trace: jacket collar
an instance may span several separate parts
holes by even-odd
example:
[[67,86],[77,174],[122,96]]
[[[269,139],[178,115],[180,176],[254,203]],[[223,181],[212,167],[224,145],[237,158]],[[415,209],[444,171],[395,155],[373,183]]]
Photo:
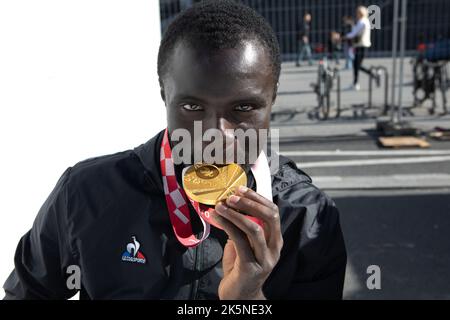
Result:
[[133,149],[134,152],[140,160],[144,168],[144,173],[147,181],[149,182],[150,186],[149,186],[152,191],[162,191],[163,187],[161,175],[160,162],[160,152],[159,152],[165,129],[158,133],[153,137],[145,143],[140,145]]

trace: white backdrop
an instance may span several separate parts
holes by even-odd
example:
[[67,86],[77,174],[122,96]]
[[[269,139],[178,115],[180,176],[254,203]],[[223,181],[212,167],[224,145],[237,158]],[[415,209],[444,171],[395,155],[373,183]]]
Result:
[[[15,248],[21,236],[28,231],[39,209],[65,169],[79,161],[94,156],[130,149],[146,141],[165,126],[165,107],[160,97],[156,73],[157,53],[160,37],[159,0],[153,0],[79,0],[75,1],[63,0],[0,0],[0,248],[0,288],[13,268],[13,259]],[[1,288],[0,299],[5,295]]]

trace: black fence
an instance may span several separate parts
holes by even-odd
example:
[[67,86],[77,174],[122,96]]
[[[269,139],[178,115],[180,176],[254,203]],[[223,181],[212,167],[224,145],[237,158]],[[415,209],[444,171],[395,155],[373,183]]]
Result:
[[[306,12],[311,13],[312,17],[311,28],[312,26],[311,41],[317,52],[326,47],[330,31],[343,32],[343,23],[342,18],[347,15],[354,16],[355,7],[362,4],[366,6],[377,5],[380,9],[380,29],[374,29],[372,33],[372,48],[370,52],[370,56],[383,56],[390,55],[392,44],[393,0],[376,0],[370,1],[350,0],[243,0],[236,0],[253,8],[268,20],[277,34],[282,52],[284,61],[294,60],[298,47],[298,26]],[[410,52],[415,50],[420,43],[432,42],[441,38],[450,38],[450,0],[409,0],[406,42],[406,50]],[[160,0],[161,22],[162,33],[178,13],[201,0]]]

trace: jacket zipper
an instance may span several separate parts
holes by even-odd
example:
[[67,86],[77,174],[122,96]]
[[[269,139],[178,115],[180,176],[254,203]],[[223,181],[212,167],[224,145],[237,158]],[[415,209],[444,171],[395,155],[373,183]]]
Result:
[[[194,263],[194,271],[200,271],[199,267],[200,263],[200,257],[199,259],[200,252],[199,252],[202,245],[202,243],[199,244],[199,245],[194,248],[195,252]],[[199,279],[195,279],[191,289],[191,294],[190,299],[195,301],[197,294]]]

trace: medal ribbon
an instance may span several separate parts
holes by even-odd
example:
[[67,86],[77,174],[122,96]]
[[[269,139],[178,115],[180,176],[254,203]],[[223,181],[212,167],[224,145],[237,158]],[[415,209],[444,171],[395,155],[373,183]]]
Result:
[[[211,224],[220,229],[224,229],[212,219],[214,209],[198,202],[187,196],[183,188],[180,187],[176,178],[171,148],[168,137],[168,131],[166,128],[160,150],[160,165],[161,169],[163,186],[167,207],[174,232],[179,242],[186,247],[195,247],[209,236]],[[258,186],[258,180],[261,180],[261,176],[270,177],[270,172],[263,150],[262,153],[263,160],[260,155],[255,163],[251,168]],[[190,212],[187,200],[188,199],[201,220],[203,228],[202,238],[198,238],[193,234],[190,217]],[[272,196],[270,182],[269,186],[261,184],[262,190],[262,195],[271,200]],[[245,217],[263,226],[263,222],[255,217],[245,215]]]

